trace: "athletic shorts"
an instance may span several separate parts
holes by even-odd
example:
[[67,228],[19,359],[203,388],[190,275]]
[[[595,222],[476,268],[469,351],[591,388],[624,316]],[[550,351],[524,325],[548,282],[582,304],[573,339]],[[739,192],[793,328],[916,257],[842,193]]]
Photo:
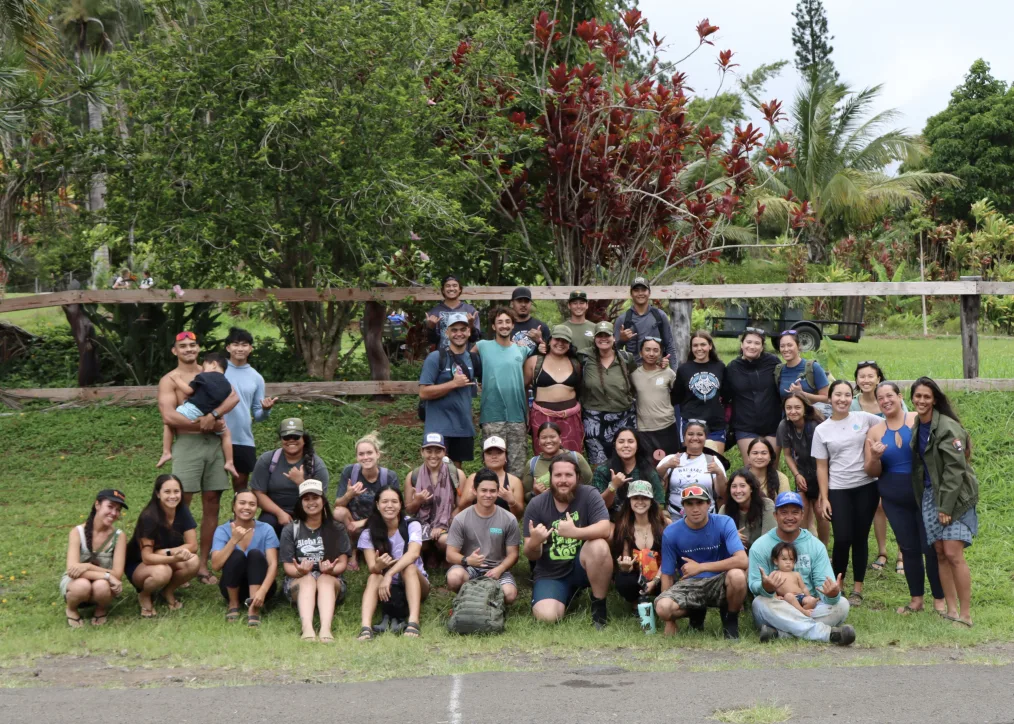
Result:
[[253,472],[257,459],[256,447],[252,446],[237,445],[233,444],[232,450],[234,461],[234,465],[237,471],[242,474],[249,474]]
[[[448,570],[448,574],[455,569],[464,569],[468,576],[468,580],[473,580],[484,577],[487,569],[480,569],[469,566],[454,565]],[[517,584],[510,571],[505,571],[497,580],[501,587],[506,585],[510,585],[517,588]]]
[[762,437],[774,437],[774,433],[766,434],[768,435],[753,432],[735,431],[735,439],[737,442],[743,440],[752,439]]
[[667,590],[659,595],[658,599],[667,598],[676,602],[680,609],[685,610],[710,608],[717,608],[724,604],[726,599],[725,572],[706,578],[699,578],[681,579]]
[[474,437],[445,437],[446,453],[448,458],[454,462],[472,461],[474,458]]
[[225,490],[231,487],[229,477],[224,468],[224,455],[220,438],[214,434],[178,434],[172,446],[172,473],[181,480],[184,493],[193,493]]
[[575,559],[573,566],[569,574],[563,578],[541,578],[534,582],[532,594],[532,607],[541,600],[552,599],[568,605],[577,593],[590,586],[586,571],[581,564],[579,559]]

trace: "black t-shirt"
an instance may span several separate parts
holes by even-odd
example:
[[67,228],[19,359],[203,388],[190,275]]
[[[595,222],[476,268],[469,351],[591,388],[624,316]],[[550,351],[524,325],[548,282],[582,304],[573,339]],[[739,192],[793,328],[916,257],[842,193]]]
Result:
[[535,571],[535,580],[565,578],[571,571],[579,556],[583,541],[559,536],[556,531],[560,521],[568,514],[576,513],[575,524],[580,528],[588,527],[600,521],[609,519],[608,511],[598,491],[590,486],[579,485],[574,489],[575,497],[564,512],[560,512],[557,508],[551,491],[547,491],[533,498],[525,510],[522,529],[524,536],[528,538],[531,524],[541,524],[552,530],[551,535],[544,543],[541,557]]
[[726,369],[724,385],[725,397],[733,404],[732,428],[737,431],[769,436],[775,434],[782,415],[780,394],[774,379],[774,371],[779,359],[772,354],[764,352],[758,359],[750,361],[740,356],[730,362]]
[[154,540],[154,550],[158,550],[183,546],[185,532],[196,529],[196,523],[187,506],[182,504],[177,507],[175,517],[171,527],[167,529],[159,527],[157,521],[152,517],[142,515],[138,520],[134,533],[127,547],[126,559],[128,563],[138,563],[142,562],[140,543],[141,538]]
[[679,365],[676,371],[676,381],[674,385],[674,400],[680,407],[680,416],[684,419],[704,419],[711,430],[723,430],[726,426],[725,413],[722,397],[726,368],[725,364],[720,361],[701,363],[692,361]]
[[197,407],[204,414],[208,414],[221,405],[229,396],[232,390],[232,385],[222,372],[203,372],[198,374],[190,384],[193,394],[187,401]]
[[542,336],[542,341],[548,345],[550,336],[550,330],[546,324],[534,317],[530,317],[522,322],[516,322],[511,333],[512,341],[516,342],[520,342],[530,350],[534,354],[538,347],[537,343],[527,337],[527,332],[537,328],[541,330]]

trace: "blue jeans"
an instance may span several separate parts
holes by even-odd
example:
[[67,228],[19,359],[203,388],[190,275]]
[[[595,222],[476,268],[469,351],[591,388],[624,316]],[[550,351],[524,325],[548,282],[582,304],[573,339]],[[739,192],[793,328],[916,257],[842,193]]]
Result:
[[[794,637],[808,640],[829,642],[832,627],[840,626],[846,620],[849,610],[849,603],[845,597],[840,597],[837,603],[826,610],[823,615],[812,618],[802,613],[785,601],[771,597],[758,596],[753,599],[752,612],[756,626],[766,625],[776,629],[780,637]],[[817,609],[827,609],[827,604],[819,604]]]

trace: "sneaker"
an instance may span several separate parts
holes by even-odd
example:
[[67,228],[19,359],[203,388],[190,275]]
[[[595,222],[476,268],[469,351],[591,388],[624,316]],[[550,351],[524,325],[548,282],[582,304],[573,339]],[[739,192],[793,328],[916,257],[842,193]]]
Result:
[[699,609],[691,609],[687,618],[691,629],[695,631],[703,631],[707,611],[704,607]]
[[767,643],[774,640],[778,637],[778,633],[776,629],[767,625],[761,625],[759,632],[760,643]]
[[608,622],[607,600],[605,598],[599,599],[590,596],[591,604],[591,612],[592,620],[597,630],[603,630],[606,626]]
[[844,625],[844,626],[832,628],[830,634],[830,643],[842,646],[847,646],[852,644],[856,639],[856,635],[854,627],[850,625]]

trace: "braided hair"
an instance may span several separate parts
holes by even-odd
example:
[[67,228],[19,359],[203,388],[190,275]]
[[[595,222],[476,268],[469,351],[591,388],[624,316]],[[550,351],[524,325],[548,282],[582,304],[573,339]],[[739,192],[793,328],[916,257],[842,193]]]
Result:
[[302,467],[303,467],[304,479],[315,479],[316,475],[314,459],[315,459],[315,452],[312,438],[308,433],[304,432],[303,437],[304,447]]
[[98,510],[94,502],[84,525],[84,531],[86,547],[90,552],[92,550],[93,532],[94,522],[97,511]]

